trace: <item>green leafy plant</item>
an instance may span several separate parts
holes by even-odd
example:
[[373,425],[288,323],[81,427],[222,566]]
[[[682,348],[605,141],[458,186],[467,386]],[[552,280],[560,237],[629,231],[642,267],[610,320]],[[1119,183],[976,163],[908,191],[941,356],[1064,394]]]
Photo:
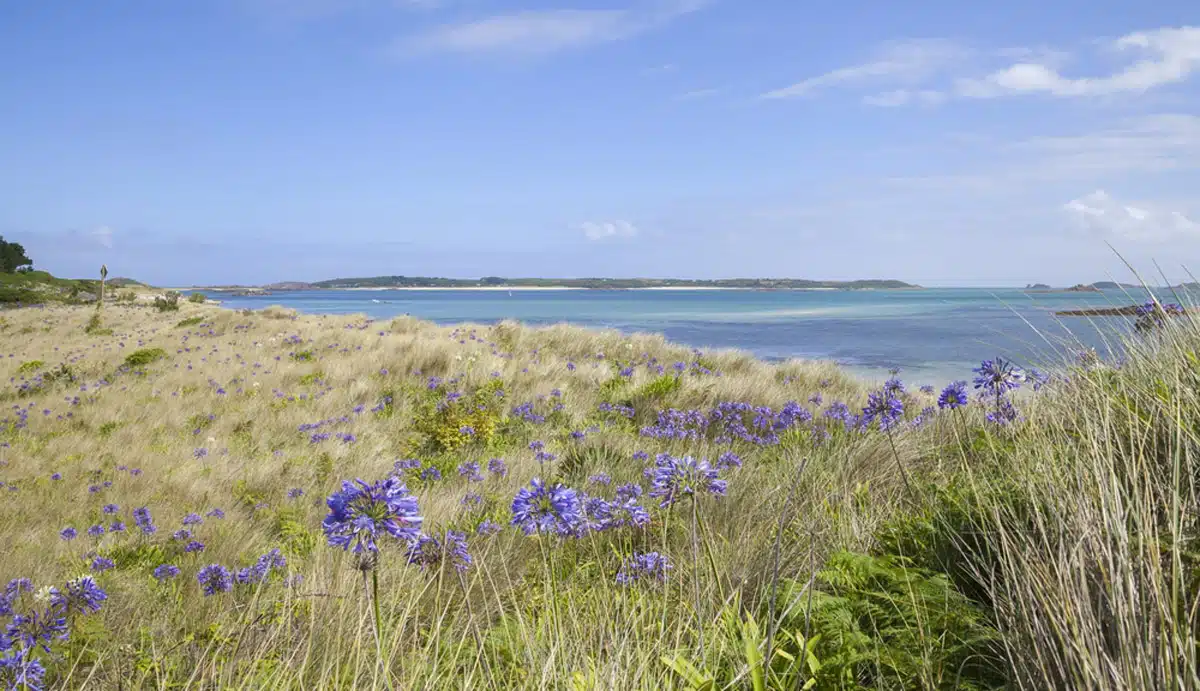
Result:
[[137,350],[129,354],[124,360],[124,365],[131,368],[140,367],[165,358],[167,355],[165,349],[157,348],[146,348]]
[[178,311],[179,305],[180,293],[174,291],[170,291],[162,295],[155,297],[153,304],[155,308],[160,312]]

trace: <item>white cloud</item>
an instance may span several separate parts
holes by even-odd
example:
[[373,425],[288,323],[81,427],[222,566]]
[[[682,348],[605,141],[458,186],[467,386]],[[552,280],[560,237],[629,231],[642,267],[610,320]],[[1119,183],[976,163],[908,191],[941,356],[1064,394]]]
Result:
[[100,226],[90,232],[90,236],[93,241],[106,248],[111,249],[113,246],[113,230],[107,226]]
[[859,64],[836,69],[766,93],[761,96],[767,99],[779,99],[803,97],[827,88],[874,82],[920,82],[943,70],[963,55],[964,51],[952,42],[940,39],[920,39],[894,42],[884,46],[874,60]]
[[981,79],[959,79],[956,85],[959,95],[977,98],[992,98],[1006,95],[1040,93],[1063,97],[1102,96],[1120,93],[1136,93],[1184,81],[1200,67],[1200,27],[1178,27],[1133,33],[1116,40],[1110,45],[1117,53],[1141,57],[1119,71],[1105,76],[1072,78],[1062,75],[1056,66],[1041,62],[1019,62],[992,73]]
[[586,238],[592,241],[598,241],[616,238],[632,238],[639,234],[638,228],[628,221],[622,220],[616,220],[609,222],[585,222],[579,225],[578,229],[582,231]]
[[662,0],[625,9],[549,10],[527,11],[491,17],[471,22],[443,26],[425,34],[400,42],[401,50],[422,52],[485,53],[514,53],[537,54],[627,39],[702,8],[710,0]]
[[879,107],[896,107],[910,104],[937,105],[945,101],[947,97],[945,93],[934,90],[919,90],[899,89],[863,97],[863,104]]
[[1101,236],[1117,238],[1138,242],[1158,242],[1190,236],[1200,238],[1200,224],[1178,211],[1164,209],[1148,204],[1131,204],[1119,202],[1103,190],[1096,191],[1067,203],[1062,207],[1073,219],[1078,226]]

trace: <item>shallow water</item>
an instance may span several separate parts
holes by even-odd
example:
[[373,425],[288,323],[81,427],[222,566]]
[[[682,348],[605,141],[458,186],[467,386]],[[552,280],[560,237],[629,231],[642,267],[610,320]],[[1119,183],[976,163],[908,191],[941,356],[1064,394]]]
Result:
[[214,294],[226,307],[259,309],[275,303],[309,313],[362,313],[378,319],[407,314],[443,324],[465,322],[490,323],[510,318],[533,324],[568,322],[576,325],[662,333],[672,341],[700,348],[739,348],[771,360],[795,357],[832,359],[858,373],[875,379],[898,367],[908,380],[936,382],[968,377],[972,367],[983,359],[1000,355],[1028,366],[1050,367],[1088,346],[1105,353],[1115,352],[1120,335],[1132,328],[1131,318],[1058,318],[1054,310],[1127,305],[1145,300],[1145,291],[1089,293],[1027,293],[1015,289],[943,288],[914,290],[845,291],[651,290],[475,291],[466,290],[306,291],[281,292],[266,296],[228,297]]

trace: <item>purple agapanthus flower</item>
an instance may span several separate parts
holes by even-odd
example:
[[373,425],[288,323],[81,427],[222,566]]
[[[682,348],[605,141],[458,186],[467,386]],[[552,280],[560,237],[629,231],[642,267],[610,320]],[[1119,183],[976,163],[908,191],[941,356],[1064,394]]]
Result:
[[741,468],[742,464],[742,461],[739,455],[731,451],[726,451],[719,456],[715,465],[719,469]]
[[352,546],[355,553],[379,551],[376,538],[379,533],[385,533],[396,539],[411,542],[418,537],[423,518],[419,515],[417,500],[410,495],[405,484],[397,478],[391,477],[370,485],[360,479],[354,482],[344,481],[341,489],[326,500],[330,511],[322,524],[330,546],[348,549]]
[[1018,389],[1025,379],[1024,373],[1010,362],[998,357],[996,359],[983,361],[979,367],[973,369],[977,376],[973,379],[974,389],[980,389],[984,395],[999,397],[1011,390]]
[[937,403],[939,408],[952,410],[966,406],[969,401],[968,395],[966,389],[967,381],[956,381],[947,385],[940,394]]
[[45,669],[37,658],[26,654],[21,650],[14,647],[6,652],[0,652],[0,688],[11,689],[27,689],[31,691],[42,691],[44,682]]
[[288,490],[287,495],[288,499],[295,499],[300,497],[304,494],[304,490],[301,488],[293,488]]
[[724,495],[726,491],[726,482],[718,478],[718,471],[710,466],[707,460],[687,456],[679,458],[660,453],[653,470],[652,485],[649,496],[660,498],[660,506],[665,508],[674,504],[683,496],[702,494]]
[[205,596],[211,596],[221,592],[226,592],[232,589],[232,577],[228,569],[219,564],[212,564],[201,568],[197,575],[197,580],[203,591]]
[[104,535],[106,531],[105,527],[101,524],[96,524],[88,528],[87,534],[92,537],[100,537]]
[[885,431],[891,428],[903,415],[904,409],[902,401],[886,391],[874,392],[869,395],[867,406],[863,408],[861,421],[864,427],[877,421],[880,429]]
[[204,551],[206,547],[204,543],[196,540],[192,540],[185,545],[184,550],[187,553],[195,553]]
[[630,499],[635,499],[639,497],[643,494],[643,489],[640,484],[632,483],[628,483],[617,487],[616,494],[618,500],[623,501]]
[[460,476],[465,478],[470,482],[479,482],[483,480],[480,470],[479,463],[472,461],[463,463],[458,466],[457,471]]
[[54,599],[63,597],[56,588],[50,588],[50,595],[52,599],[51,605],[45,610],[35,609],[23,614],[15,614],[0,638],[5,639],[10,647],[18,642],[27,652],[36,647],[41,647],[43,651],[49,652],[53,640],[65,640],[69,634],[65,613],[60,605],[55,603]]
[[187,526],[200,524],[204,521],[198,513],[189,513],[181,521],[183,525]]
[[91,576],[83,576],[67,582],[64,591],[52,590],[50,600],[51,604],[61,616],[68,616],[73,613],[79,613],[88,614],[97,612],[101,607],[101,603],[107,599],[107,594],[96,582]]
[[468,570],[472,563],[472,558],[468,550],[465,534],[452,530],[446,532],[444,549],[441,541],[435,537],[421,534],[411,546],[407,554],[408,563],[420,566],[422,570],[434,567],[443,562],[443,556],[459,573]]
[[119,506],[115,504],[108,504],[103,507],[102,512],[110,515],[115,514],[119,512]]
[[72,527],[67,527],[60,531],[60,536],[63,540],[68,541],[75,539],[77,536],[77,530]]
[[254,565],[238,570],[233,577],[238,584],[249,585],[260,583],[266,580],[272,570],[285,570],[288,562],[277,547],[260,556],[256,561]]
[[170,579],[174,578],[179,575],[180,571],[178,567],[171,564],[162,564],[154,569],[153,574],[154,578],[161,582]]
[[616,582],[623,585],[631,585],[640,581],[664,582],[668,572],[673,566],[669,557],[658,552],[648,552],[646,553],[636,553],[625,559],[616,577]]
[[647,510],[631,498],[624,501],[614,502],[608,504],[603,528],[642,527],[649,523],[650,516]]
[[583,519],[580,500],[575,490],[559,484],[549,487],[540,478],[533,478],[529,487],[520,489],[514,498],[511,508],[513,514],[512,525],[519,527],[525,534],[544,533],[569,534]]
[[92,571],[101,572],[114,568],[115,566],[114,562],[110,559],[98,556],[92,560],[91,567]]
[[489,472],[500,477],[506,477],[508,473],[508,469],[503,459],[497,458],[493,458],[488,461],[487,468]]

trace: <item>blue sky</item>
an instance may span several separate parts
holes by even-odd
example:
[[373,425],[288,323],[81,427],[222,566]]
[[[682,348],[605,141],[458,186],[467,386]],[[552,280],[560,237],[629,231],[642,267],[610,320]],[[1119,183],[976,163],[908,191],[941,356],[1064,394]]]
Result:
[[1173,281],[1200,266],[1200,25],[1190,0],[1143,2],[797,2],[793,0],[197,0],[45,1],[0,3],[0,153],[0,235],[23,242],[38,266],[62,275],[90,275],[105,261],[112,272],[162,284],[312,280],[348,275],[791,277],[834,279],[890,277],[933,285],[999,285],[1130,277],[1109,245],[1147,272],[1156,260]]

